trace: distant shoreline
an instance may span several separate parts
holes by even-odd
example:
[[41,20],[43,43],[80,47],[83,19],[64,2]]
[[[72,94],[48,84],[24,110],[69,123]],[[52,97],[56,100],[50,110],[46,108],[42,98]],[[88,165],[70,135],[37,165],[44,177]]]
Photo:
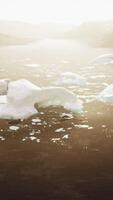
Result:
[[33,42],[39,39],[33,38],[28,38],[22,37],[24,38],[17,37],[13,36],[15,37],[9,35],[3,34],[0,33],[0,46],[5,46],[20,45],[25,45]]

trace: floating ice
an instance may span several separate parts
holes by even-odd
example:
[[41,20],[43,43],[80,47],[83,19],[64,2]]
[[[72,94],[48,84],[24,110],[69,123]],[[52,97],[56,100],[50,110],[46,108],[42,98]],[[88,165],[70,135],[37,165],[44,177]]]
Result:
[[76,113],[76,112],[81,113],[82,111],[82,107],[83,109],[81,101],[79,101],[75,94],[72,92],[62,87],[45,87],[47,88],[42,88],[41,92],[40,90],[37,97],[37,99],[38,105],[42,107],[55,106],[62,106],[66,109]]
[[22,139],[22,142],[25,142],[26,140],[37,141],[35,142],[40,143],[40,139],[36,138],[38,137],[30,136],[32,137],[26,137]]
[[[77,98],[75,94],[66,89],[62,87],[49,87],[41,88],[24,79],[20,79],[22,80],[13,81],[9,83],[8,88],[8,92],[6,96],[2,96],[0,102],[0,118],[11,119],[23,119],[31,116],[38,113],[38,112],[35,107],[35,103],[38,103],[38,106],[44,107],[51,106],[63,106],[65,109],[70,110],[73,112],[81,112],[82,110],[82,104]],[[33,122],[36,123],[36,122],[37,121]]]
[[7,100],[6,95],[0,95],[0,104],[6,104],[7,102]]
[[113,84],[110,85],[103,90],[97,97],[97,100],[107,103],[113,103]]
[[42,67],[38,64],[34,63],[30,64],[26,64],[23,66],[28,67],[35,68]]
[[9,79],[0,79],[0,95],[2,95],[7,94],[8,88]]
[[56,129],[55,132],[57,133],[61,132],[65,132],[65,129],[63,128],[58,128],[60,129]]
[[69,135],[67,134],[62,137],[64,139],[68,139],[69,137]]
[[8,86],[8,93],[6,97],[7,99],[7,103],[5,104],[0,104],[0,118],[6,118],[13,119],[26,118],[32,115],[37,113],[37,111],[34,107],[35,101],[36,103],[37,91],[41,89],[39,88],[28,81],[23,79],[20,80],[16,81],[14,81],[10,82]]
[[112,64],[113,66],[113,54],[105,54],[100,56],[99,56],[94,59],[93,60],[89,62],[89,64],[96,65],[107,65]]
[[85,129],[86,128],[87,129],[91,126],[84,124],[77,124],[73,126],[79,128],[84,128]]
[[42,120],[38,118],[35,118],[31,120],[33,121],[31,122],[36,123],[40,123],[41,121]]
[[38,139],[34,136],[30,136],[32,137],[29,137],[32,141]]
[[79,75],[71,72],[64,72],[66,73],[62,73],[58,79],[56,80],[55,85],[60,86],[74,86],[72,85],[76,86],[75,85],[81,86],[85,86],[87,84],[86,79]]
[[20,127],[16,126],[10,126],[9,129],[13,131],[15,131],[19,130]]
[[33,132],[29,133],[30,136],[34,136],[35,134],[35,132]]
[[2,136],[0,136],[0,140],[3,141],[5,141],[5,138]]
[[60,141],[60,138],[53,138],[50,140],[54,143],[56,143]]

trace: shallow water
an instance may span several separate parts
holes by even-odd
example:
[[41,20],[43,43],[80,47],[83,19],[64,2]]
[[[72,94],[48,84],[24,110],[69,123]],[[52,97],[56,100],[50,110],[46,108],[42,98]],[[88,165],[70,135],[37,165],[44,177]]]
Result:
[[89,83],[85,88],[76,87],[68,88],[78,94],[84,104],[84,115],[81,116],[72,114],[61,107],[59,108],[54,108],[50,107],[45,109],[39,108],[39,114],[23,121],[0,120],[0,196],[2,200],[6,199],[11,200],[19,199],[32,200],[36,199],[43,200],[47,199],[52,200],[75,199],[83,200],[104,199],[108,200],[113,198],[113,155],[113,106],[107,105],[96,101],[92,101],[97,94],[109,84],[111,84],[113,79],[113,66],[89,66],[88,61],[98,55],[106,53],[113,53],[113,49],[93,49],[71,41],[57,40],[44,40],[36,44],[32,44],[25,46],[0,47],[0,78],[10,78],[14,80],[20,78],[25,78],[40,86],[50,86],[59,75],[61,73],[65,71],[71,71],[79,74],[87,78]]

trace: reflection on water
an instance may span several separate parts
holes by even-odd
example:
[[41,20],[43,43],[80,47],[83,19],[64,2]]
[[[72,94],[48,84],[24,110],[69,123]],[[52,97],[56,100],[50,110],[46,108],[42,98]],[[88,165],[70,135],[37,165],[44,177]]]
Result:
[[[14,121],[8,120],[0,120],[0,185],[1,199],[26,199],[32,200],[36,199],[43,200],[48,199],[53,200],[73,199],[71,200],[104,199],[108,200],[113,198],[113,192],[112,188],[113,184],[113,162],[112,158],[113,148],[113,123],[112,119],[113,113],[113,106],[98,102],[95,99],[96,95],[109,84],[113,83],[113,66],[100,66],[96,67],[87,65],[89,59],[94,57],[103,52],[111,53],[113,49],[97,49],[79,48],[73,43],[61,41],[54,42],[52,41],[45,41],[45,43],[40,43],[35,45],[14,47],[0,47],[0,77],[14,79],[25,78],[40,86],[50,86],[59,75],[61,73],[65,71],[71,71],[79,74],[86,78],[89,83],[84,87],[75,86],[68,88],[77,94],[84,104],[84,113],[82,116],[76,115],[67,111],[61,107],[49,107],[45,109],[38,108],[39,114],[26,120],[18,120]],[[7,188],[7,193],[3,191]]]

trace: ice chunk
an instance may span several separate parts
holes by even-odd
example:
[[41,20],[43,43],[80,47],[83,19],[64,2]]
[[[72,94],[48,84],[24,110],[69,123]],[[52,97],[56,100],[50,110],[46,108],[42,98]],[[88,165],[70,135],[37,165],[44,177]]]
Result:
[[62,137],[64,139],[68,139],[69,137],[69,135],[67,134]]
[[40,88],[34,85],[28,81],[23,79],[20,80],[16,81],[14,81],[10,82],[8,88],[8,93],[6,97],[7,98],[7,102],[4,104],[0,104],[0,118],[6,118],[13,119],[26,118],[32,115],[37,113],[37,111],[34,106],[34,105],[36,101],[37,94],[37,90],[40,90]]
[[41,121],[42,120],[38,118],[35,118],[31,120],[33,121],[31,122],[36,123],[40,123]]
[[75,85],[81,86],[85,86],[87,84],[86,79],[79,75],[75,73],[69,72],[64,72],[66,73],[62,73],[58,79],[56,80],[55,85],[60,86],[74,86],[72,85],[76,86]]
[[60,141],[60,138],[53,138],[50,140],[54,143],[56,143]]
[[108,103],[113,103],[113,84],[110,85],[103,90],[97,97],[97,100]]
[[59,128],[55,130],[56,133],[63,132],[65,132],[65,129],[63,128]]
[[45,107],[50,106],[63,106],[64,108],[73,112],[80,112],[78,113],[82,112],[82,108],[83,109],[81,101],[79,101],[75,94],[72,92],[62,87],[45,87],[47,88],[42,88],[42,90],[37,93],[39,93],[37,97],[37,101],[39,106]]
[[3,97],[4,96],[1,97],[0,108],[0,118],[13,119],[23,119],[33,115],[37,113],[38,112],[35,107],[35,103],[38,103],[38,106],[46,107],[49,106],[63,106],[64,108],[69,110],[73,112],[81,112],[83,107],[82,108],[82,103],[78,100],[75,94],[66,89],[62,87],[51,87],[41,88],[24,79],[20,79],[22,80],[13,81],[9,83],[8,87],[8,91],[7,95]]
[[112,64],[113,66],[113,54],[103,54],[105,55],[101,55],[97,57],[91,61],[90,60],[89,64],[98,65],[107,65]]
[[2,95],[7,94],[9,81],[11,80],[8,79],[0,79],[0,95]]
[[0,95],[0,104],[6,104],[7,100],[7,99],[6,95]]

